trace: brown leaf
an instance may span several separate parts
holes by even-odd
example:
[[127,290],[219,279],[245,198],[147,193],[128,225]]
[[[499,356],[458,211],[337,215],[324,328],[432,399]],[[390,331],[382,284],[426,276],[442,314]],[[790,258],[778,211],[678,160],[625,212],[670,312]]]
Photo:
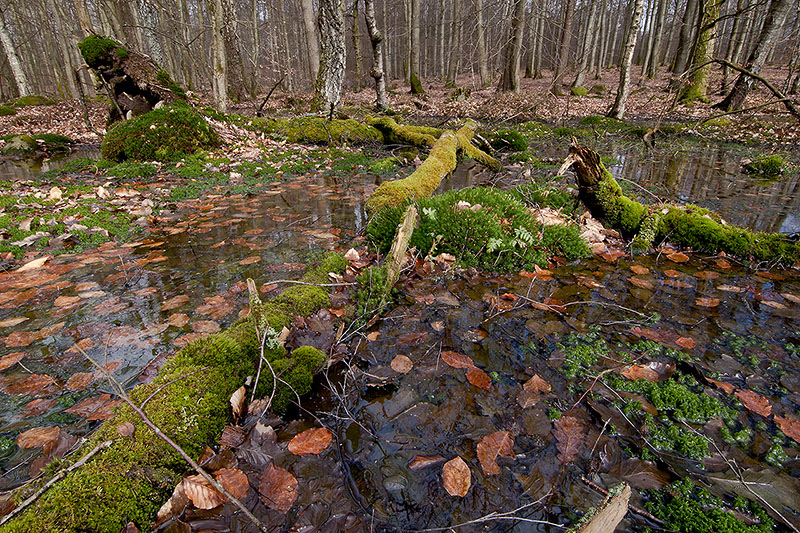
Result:
[[17,444],[20,448],[25,449],[30,448],[43,447],[53,443],[59,438],[60,432],[60,427],[56,426],[51,427],[36,427],[28,430],[18,435],[17,440]]
[[703,307],[713,308],[719,306],[720,302],[720,298],[706,297],[697,297],[695,303],[695,305]]
[[686,349],[694,349],[696,346],[696,341],[689,337],[680,337],[674,342],[679,346]]
[[586,428],[582,422],[576,418],[571,416],[563,416],[554,423],[554,434],[557,440],[556,446],[559,451],[559,458],[562,463],[568,463],[574,460],[577,456],[581,445],[586,434]]
[[682,289],[691,288],[692,286],[691,284],[680,280],[674,279],[667,279],[662,281],[663,284],[670,287],[678,289]]
[[472,367],[467,369],[466,376],[469,382],[473,385],[482,389],[486,390],[490,390],[492,381],[490,377],[482,370],[476,367]]
[[707,280],[711,280],[715,279],[719,277],[719,273],[712,271],[699,271],[694,274],[694,276],[700,279]]
[[157,520],[154,529],[156,529],[161,525],[174,518],[181,515],[183,511],[190,501],[185,492],[183,481],[181,481],[175,488],[172,495],[169,500],[162,505],[157,514]]
[[455,457],[443,465],[442,476],[443,485],[450,496],[465,497],[471,485],[471,473],[467,465],[459,455]]
[[[238,426],[226,425],[220,438],[219,443],[222,446],[233,448],[239,447],[244,441],[245,437],[245,433],[244,429]],[[251,403],[249,407],[253,406]]]
[[441,351],[441,359],[450,366],[454,368],[474,368],[475,365],[472,359],[465,355],[452,351]]
[[60,296],[54,301],[53,306],[59,308],[68,307],[80,303],[82,299],[80,296]]
[[750,390],[738,390],[734,393],[749,411],[768,418],[772,411],[772,406],[768,399]]
[[262,500],[269,508],[285,514],[289,511],[298,496],[298,483],[296,478],[289,472],[283,468],[277,467],[271,462],[260,476],[259,493]]
[[373,341],[377,340],[377,339],[380,334],[380,332],[378,331],[373,331],[366,335],[366,337],[368,340],[369,341]]
[[94,373],[76,373],[70,377],[68,381],[64,385],[66,389],[73,391],[79,391],[83,390],[93,381],[94,377]]
[[0,327],[12,327],[20,324],[30,319],[26,317],[16,317],[14,318],[10,318],[0,321]]
[[630,380],[644,379],[651,382],[658,382],[669,378],[673,373],[675,369],[674,365],[655,362],[651,362],[645,365],[632,365],[624,369],[621,373],[623,376]]
[[410,358],[404,355],[397,355],[390,363],[391,368],[396,372],[404,374],[410,371],[413,367],[413,363]]
[[214,473],[215,478],[231,495],[237,499],[241,499],[246,496],[249,488],[249,482],[245,473],[238,469],[221,468]]
[[674,252],[667,255],[667,258],[672,261],[678,263],[683,263],[688,261],[689,257],[685,254],[681,252]]
[[781,296],[790,301],[794,303],[800,303],[800,296],[788,293],[781,293]]
[[192,503],[196,507],[200,509],[212,509],[224,503],[225,498],[217,489],[212,486],[210,482],[200,475],[194,475],[183,478],[183,488],[187,497]]
[[498,431],[483,438],[477,445],[477,455],[483,470],[486,475],[496,475],[500,473],[500,469],[496,462],[497,456],[502,456],[509,457],[513,455],[513,439],[510,438],[508,431]]
[[649,274],[650,270],[647,268],[641,265],[633,265],[629,267],[631,271],[638,275],[645,275]]
[[212,334],[221,331],[221,327],[216,321],[206,320],[200,320],[192,323],[192,330],[198,333],[207,334]]
[[296,455],[316,455],[320,453],[328,447],[332,439],[332,434],[327,428],[312,428],[295,435],[288,444],[289,451]]
[[518,404],[523,408],[528,408],[536,405],[541,398],[546,394],[550,393],[551,389],[551,385],[537,375],[535,375],[523,384],[523,389],[519,394],[517,398]]
[[235,418],[240,418],[245,412],[245,402],[246,390],[245,386],[242,386],[234,392],[229,400],[231,405],[233,414]]
[[119,435],[125,437],[132,438],[135,431],[135,426],[130,422],[123,422],[118,425],[116,429]]
[[12,366],[24,358],[25,354],[24,352],[15,352],[4,355],[0,359],[0,370],[8,368]]
[[167,320],[168,324],[175,327],[180,328],[184,327],[190,320],[189,316],[185,314],[181,313],[175,313],[170,316]]
[[797,442],[800,443],[800,419],[789,417],[782,417],[775,414],[774,420],[783,433]]
[[6,394],[13,395],[20,395],[43,396],[53,394],[59,387],[55,379],[47,375],[31,374],[27,375],[14,376],[14,379],[4,382],[0,387]]
[[28,347],[33,341],[40,339],[38,332],[17,331],[10,334],[5,338],[5,346],[12,348]]
[[90,350],[94,345],[94,341],[90,338],[85,338],[80,340],[74,345],[67,349],[65,353],[76,353],[74,354],[80,353],[81,350],[86,351]]
[[627,280],[635,286],[644,289],[650,290],[654,289],[654,284],[650,281],[635,277],[631,277]]
[[445,461],[445,458],[439,455],[430,456],[426,456],[416,455],[411,461],[408,466],[409,469],[413,471],[418,471],[427,468],[431,466],[437,465]]
[[736,388],[731,384],[727,383],[710,378],[706,378],[707,381],[712,384],[717,388],[721,390],[728,394],[732,394]]
[[189,303],[190,299],[188,295],[178,295],[164,301],[161,306],[161,311],[167,311],[175,309]]
[[107,420],[113,416],[113,408],[120,402],[117,400],[113,400],[109,394],[105,393],[95,397],[87,398],[75,405],[64,411],[70,414],[75,414],[84,417],[88,420]]
[[663,272],[666,276],[671,278],[675,278],[679,277],[683,275],[682,273],[673,269],[668,269]]
[[676,337],[676,333],[669,331],[635,326],[629,330],[629,332],[639,337],[651,340],[663,344],[673,342]]
[[251,256],[239,261],[239,264],[243,266],[253,264],[261,261],[261,257],[259,256]]

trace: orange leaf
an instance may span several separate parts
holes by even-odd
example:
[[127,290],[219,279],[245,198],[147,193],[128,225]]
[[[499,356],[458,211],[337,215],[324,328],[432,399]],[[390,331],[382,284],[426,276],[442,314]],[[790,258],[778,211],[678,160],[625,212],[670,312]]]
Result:
[[503,456],[508,457],[513,455],[513,441],[510,437],[508,431],[498,431],[483,438],[477,445],[477,455],[481,465],[485,474],[490,475],[496,475],[500,473],[500,469],[496,462],[497,456]]
[[667,364],[656,362],[651,362],[646,365],[633,365],[626,368],[620,373],[629,380],[647,379],[647,381],[656,382],[661,381],[670,377],[675,369],[674,365]]
[[633,265],[629,267],[631,271],[638,275],[645,275],[649,274],[650,270],[647,268],[641,265]]
[[484,371],[476,367],[472,367],[467,369],[466,375],[469,382],[475,386],[485,390],[491,390],[491,379]]
[[694,274],[694,276],[700,279],[709,280],[715,279],[719,277],[719,273],[712,271],[699,271]]
[[772,411],[772,406],[768,399],[750,390],[738,390],[734,393],[749,411],[768,418]]
[[192,330],[198,333],[207,334],[212,334],[221,331],[221,327],[217,322],[209,320],[200,320],[192,323]]
[[332,439],[332,434],[327,428],[312,428],[295,435],[288,444],[289,451],[296,455],[316,455],[320,453],[328,447]]
[[799,443],[800,443],[800,419],[779,416],[775,414],[774,420],[784,434]]
[[161,311],[167,311],[175,309],[189,303],[190,299],[188,295],[178,295],[167,300],[162,303],[161,307]]
[[674,252],[667,255],[668,259],[674,262],[679,263],[683,263],[688,261],[689,257],[685,254],[681,252]]
[[663,272],[667,277],[674,278],[680,277],[683,274],[680,272],[672,269],[668,269]]
[[95,397],[87,398],[75,405],[64,411],[70,414],[75,414],[84,417],[88,420],[107,420],[113,416],[113,408],[120,402],[111,398],[110,394],[105,393]]
[[730,394],[734,393],[735,387],[731,384],[727,383],[710,378],[706,378],[708,382],[712,384],[717,388],[724,391],[725,393]]
[[240,261],[239,260],[239,265],[248,265],[256,263],[261,261],[261,257],[259,256],[251,256],[249,257],[244,259]]
[[679,346],[686,349],[694,349],[696,346],[696,342],[692,338],[688,337],[680,337],[674,342]]
[[54,442],[59,438],[60,433],[60,429],[57,425],[52,427],[36,427],[28,430],[18,435],[17,440],[17,445],[21,448],[25,449],[30,448],[43,447]]
[[471,485],[471,474],[467,465],[460,456],[455,457],[443,465],[442,476],[443,485],[450,496],[465,497]]
[[471,358],[465,355],[452,351],[441,351],[441,359],[450,366],[454,368],[473,368],[475,365]]
[[582,442],[586,434],[586,429],[583,423],[576,418],[571,416],[563,416],[554,423],[555,427],[554,434],[557,440],[556,446],[559,451],[559,458],[562,463],[568,463],[574,460],[578,454]]
[[74,391],[79,391],[83,390],[93,381],[94,377],[94,373],[77,373],[71,376],[64,386],[69,390]]
[[117,429],[117,433],[121,436],[128,437],[132,437],[135,431],[135,426],[130,422],[123,422],[118,425],[116,429]]
[[517,399],[518,404],[523,408],[528,408],[537,404],[544,394],[548,394],[551,390],[551,385],[537,375],[535,375],[523,384],[523,389],[518,396]]
[[698,306],[712,308],[717,307],[720,303],[720,299],[711,297],[698,297],[694,303]]
[[185,494],[194,505],[200,509],[212,509],[224,503],[225,497],[215,488],[202,475],[194,475],[183,478],[183,486]]
[[15,352],[4,355],[0,360],[0,370],[11,367],[12,366],[24,358],[25,354],[24,352]]
[[654,284],[650,281],[635,277],[631,277],[627,280],[637,287],[644,289],[651,290],[654,288]]
[[261,499],[266,505],[272,509],[280,512],[286,514],[294,503],[298,496],[298,481],[292,474],[283,468],[277,467],[270,463],[260,477],[259,492]]
[[170,316],[167,320],[168,324],[175,327],[180,328],[184,327],[185,325],[189,323],[190,319],[188,315],[181,313],[175,313]]
[[404,374],[410,371],[413,367],[413,363],[410,358],[404,355],[398,355],[391,361],[390,365],[392,369],[396,372]]
[[214,473],[214,476],[219,483],[232,495],[237,499],[242,499],[247,495],[249,484],[248,478],[244,472],[238,469],[221,468]]
[[381,332],[375,331],[366,335],[367,339],[370,341],[375,341],[378,337],[380,333]]

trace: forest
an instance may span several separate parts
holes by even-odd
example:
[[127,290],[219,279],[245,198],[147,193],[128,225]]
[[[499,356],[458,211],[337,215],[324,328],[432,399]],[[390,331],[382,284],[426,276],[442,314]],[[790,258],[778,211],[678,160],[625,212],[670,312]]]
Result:
[[0,532],[370,531],[388,532],[800,532],[800,0],[0,0]]

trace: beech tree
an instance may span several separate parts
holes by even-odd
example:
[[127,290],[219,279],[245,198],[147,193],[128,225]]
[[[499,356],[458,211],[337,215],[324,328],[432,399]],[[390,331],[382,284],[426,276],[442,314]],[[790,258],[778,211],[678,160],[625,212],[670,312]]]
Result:
[[630,25],[623,50],[620,67],[620,79],[617,94],[613,105],[608,116],[618,119],[622,119],[624,115],[627,101],[630,91],[631,67],[643,11],[643,0],[633,0],[633,4],[630,21]]
[[503,70],[498,90],[505,92],[519,92],[519,64],[521,52],[522,36],[524,30],[525,8],[525,0],[515,0],[513,13],[510,30],[510,34],[503,49]]

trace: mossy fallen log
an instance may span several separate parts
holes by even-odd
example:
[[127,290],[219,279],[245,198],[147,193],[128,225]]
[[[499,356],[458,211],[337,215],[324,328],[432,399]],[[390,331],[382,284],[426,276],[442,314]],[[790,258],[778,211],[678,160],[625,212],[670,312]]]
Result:
[[[386,207],[397,207],[409,199],[421,199],[430,197],[445,177],[455,169],[459,154],[473,159],[494,170],[498,170],[502,167],[498,161],[475,146],[471,142],[478,124],[469,120],[458,131],[444,130],[433,144],[428,157],[411,175],[403,179],[383,183],[375,190],[366,203],[367,212],[371,215]],[[433,136],[405,126],[399,126],[394,134],[399,134],[409,138],[418,137],[421,141],[428,142],[426,138]]]
[[748,229],[728,224],[717,214],[707,209],[690,204],[679,206],[666,204],[647,206],[625,196],[619,185],[602,163],[598,154],[589,148],[578,145],[574,138],[567,158],[559,171],[559,175],[570,168],[576,172],[579,189],[579,198],[594,216],[609,226],[621,232],[624,237],[631,239],[634,249],[647,250],[656,242],[667,240],[696,250],[713,253],[723,252],[742,257],[750,257],[762,261],[792,263],[800,259],[800,242],[790,240],[786,235],[775,233],[753,232]]
[[422,126],[406,125],[402,125],[398,123],[390,117],[372,117],[368,116],[365,120],[366,124],[380,131],[383,135],[385,143],[394,144],[408,144],[422,148],[427,147],[432,147],[445,130],[438,128]]
[[[127,405],[120,405],[113,416],[65,464],[78,460],[99,443],[112,440],[112,445],[53,485],[34,503],[0,528],[1,532],[115,532],[122,531],[128,522],[133,522],[141,531],[148,531],[162,502],[166,501],[188,467],[174,449],[157,437]],[[193,342],[168,359],[153,382],[135,387],[128,395],[163,432],[169,436],[193,458],[197,459],[206,445],[216,443],[230,417],[229,397],[244,383],[246,377],[255,374],[260,352],[260,344],[255,333],[255,320],[269,322],[269,327],[277,330],[290,325],[295,314],[310,314],[329,302],[326,290],[313,286],[298,286],[286,290],[274,299],[257,306],[247,318],[239,320],[225,331]],[[273,368],[301,395],[310,392],[314,373],[324,362],[324,354],[312,348],[301,347],[288,354],[282,346],[266,346],[265,353]],[[302,280],[312,283],[327,282],[329,272],[343,273],[347,261],[339,254],[328,254],[319,265],[307,271]],[[293,391],[279,386],[273,400],[273,408],[278,411],[284,410],[295,396]],[[37,490],[43,480],[18,490],[13,500],[18,503]],[[261,379],[256,394],[260,397],[270,396],[273,380]],[[132,436],[122,436],[117,429],[124,422],[132,422],[134,429]]]

